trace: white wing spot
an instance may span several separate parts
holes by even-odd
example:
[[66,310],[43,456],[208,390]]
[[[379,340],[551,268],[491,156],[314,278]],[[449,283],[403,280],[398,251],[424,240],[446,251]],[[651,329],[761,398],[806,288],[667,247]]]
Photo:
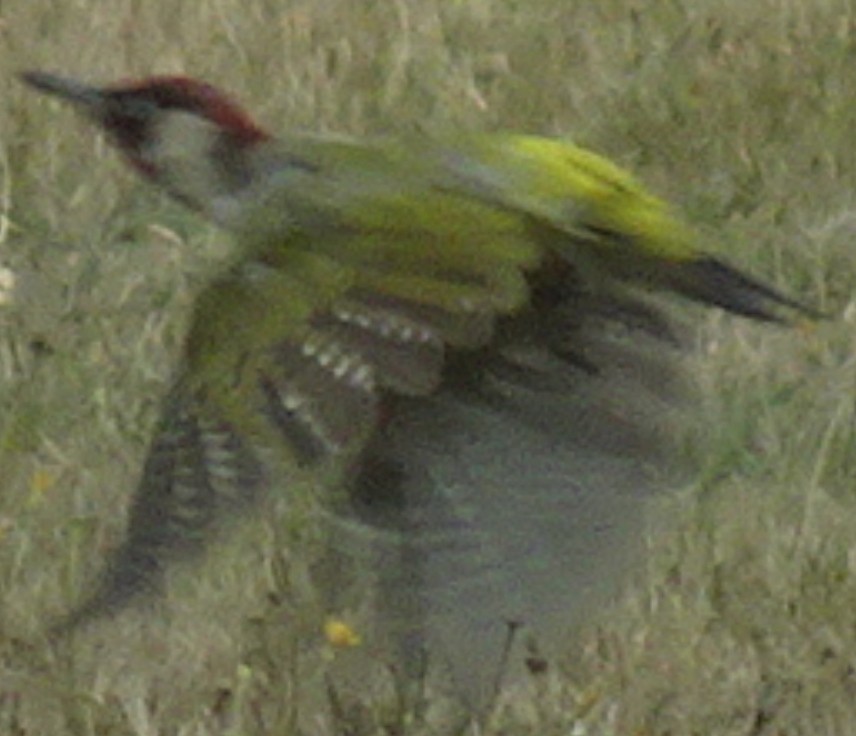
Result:
[[310,402],[307,398],[290,387],[286,389],[277,386],[276,393],[278,398],[283,407],[310,430],[326,447],[330,453],[340,453],[344,448],[331,437],[326,426],[320,421],[311,408]]
[[363,363],[349,376],[348,382],[351,386],[365,390],[369,392],[374,391],[375,387],[374,372],[370,365]]
[[[410,320],[400,318],[393,314],[385,313],[376,315],[359,313],[343,307],[339,307],[333,312],[340,321],[375,333],[385,339],[396,339],[403,342],[437,343],[441,342],[432,330]],[[474,303],[468,302],[465,307],[468,311],[475,308]]]
[[304,356],[309,358],[313,358],[317,354],[319,347],[314,340],[308,339],[302,343],[301,347],[301,351]]
[[332,371],[336,379],[340,380],[347,374],[348,374],[352,367],[352,362],[350,358],[344,355],[336,364],[333,368]]
[[303,396],[293,391],[286,391],[278,390],[278,396],[280,401],[286,410],[290,412],[296,412],[305,404],[305,400]]
[[[313,336],[306,339],[302,346],[302,351],[305,357],[314,359],[317,364],[331,375],[338,381],[344,381],[352,387],[371,391],[375,388],[373,368],[370,363],[365,362],[358,352],[346,350],[338,343],[331,339],[319,340],[317,336]],[[345,316],[354,323],[358,316],[352,313],[340,310],[339,314]],[[296,408],[300,404],[295,404],[292,408]]]

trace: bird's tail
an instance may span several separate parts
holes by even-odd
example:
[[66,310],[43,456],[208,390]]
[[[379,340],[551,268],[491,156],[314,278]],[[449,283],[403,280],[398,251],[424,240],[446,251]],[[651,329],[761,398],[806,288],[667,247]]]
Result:
[[823,313],[799,301],[785,295],[718,259],[710,256],[702,256],[686,261],[669,264],[663,269],[661,279],[666,287],[703,304],[717,306],[735,314],[758,320],[772,322],[791,322],[796,314],[816,320],[825,317]]

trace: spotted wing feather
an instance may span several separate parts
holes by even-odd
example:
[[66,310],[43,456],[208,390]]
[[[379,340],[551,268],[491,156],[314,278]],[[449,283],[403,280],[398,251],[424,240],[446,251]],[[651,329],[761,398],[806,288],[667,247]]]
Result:
[[[318,482],[352,466],[376,431],[383,403],[393,394],[425,396],[440,386],[448,346],[480,348],[490,341],[497,316],[519,306],[525,295],[524,269],[533,258],[519,245],[520,231],[512,219],[505,220],[506,227],[483,232],[476,219],[457,238],[471,250],[488,239],[493,249],[504,237],[514,257],[505,257],[493,275],[469,254],[451,255],[445,264],[430,271],[400,259],[400,237],[377,228],[358,233],[300,232],[265,244],[253,243],[254,253],[212,283],[200,296],[186,343],[182,377],[168,397],[131,509],[126,539],[111,558],[94,594],[64,623],[65,629],[118,610],[157,585],[168,563],[200,551],[225,518],[253,505],[274,477],[277,487],[288,487],[290,474]],[[423,250],[440,253],[444,243],[426,231],[414,242]],[[389,206],[412,207],[395,189]],[[452,216],[459,197],[437,202]],[[360,256],[355,240],[375,255],[368,259]],[[325,489],[317,488],[322,504]]]

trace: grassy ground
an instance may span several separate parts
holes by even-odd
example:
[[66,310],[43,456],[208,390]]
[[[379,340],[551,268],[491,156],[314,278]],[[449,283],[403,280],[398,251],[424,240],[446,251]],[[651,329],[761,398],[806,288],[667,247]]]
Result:
[[[192,595],[174,597],[174,625],[132,614],[68,654],[37,643],[43,623],[75,597],[83,572],[98,564],[97,553],[115,543],[192,295],[226,247],[207,227],[139,186],[104,146],[66,112],[24,90],[12,74],[19,68],[57,69],[97,81],[176,70],[209,78],[236,92],[271,128],[373,133],[395,130],[508,129],[567,135],[630,166],[658,192],[678,202],[731,260],[834,313],[834,321],[801,331],[766,330],[715,315],[700,319],[696,370],[704,392],[705,418],[697,449],[704,469],[694,487],[662,509],[664,531],[654,540],[648,580],[583,634],[567,676],[546,678],[539,692],[501,707],[485,730],[492,734],[783,735],[853,734],[856,722],[856,557],[851,551],[856,532],[856,385],[853,238],[856,233],[856,10],[848,0],[571,1],[565,0],[402,0],[370,3],[339,0],[184,3],[11,0],[0,4],[0,285],[14,273],[17,287],[0,300],[0,734],[243,734],[320,732],[292,670],[302,613],[265,597],[283,568],[277,529],[254,524],[214,575],[202,571]],[[338,725],[346,733],[396,733],[395,714],[369,710],[345,714]]]

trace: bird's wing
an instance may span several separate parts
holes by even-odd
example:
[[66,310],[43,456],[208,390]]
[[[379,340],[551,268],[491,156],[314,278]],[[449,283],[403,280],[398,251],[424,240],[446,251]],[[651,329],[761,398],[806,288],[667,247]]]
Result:
[[[262,238],[256,249],[275,259],[264,233],[293,228],[327,234],[311,243],[312,252],[347,264],[360,279],[344,300],[347,328],[403,318],[445,346],[443,372],[426,373],[419,385],[406,385],[413,371],[385,370],[384,419],[363,450],[343,495],[330,505],[334,561],[325,589],[340,592],[344,611],[349,588],[377,590],[375,633],[390,640],[397,667],[415,673],[427,659],[451,670],[459,691],[472,705],[485,703],[497,675],[511,621],[544,635],[562,631],[608,592],[637,555],[644,525],[643,503],[651,493],[673,486],[680,475],[674,401],[679,394],[681,359],[667,320],[657,310],[620,291],[591,293],[581,274],[554,253],[559,233],[528,213],[447,185],[413,162],[416,195],[406,174],[395,177],[392,192],[388,174],[406,154],[393,148],[391,163],[379,153],[357,161],[360,178],[350,180],[351,165],[323,169],[321,179],[290,180],[249,217],[247,243]],[[402,365],[384,342],[365,352],[375,364]],[[347,337],[354,347],[379,338],[361,329]]]
[[317,177],[311,167],[289,172],[251,209],[237,235],[244,250],[241,260],[201,294],[190,329],[182,373],[169,397],[131,508],[126,541],[115,553],[95,594],[65,623],[68,627],[121,608],[156,582],[169,561],[202,549],[214,529],[270,486],[290,491],[292,478],[311,481],[330,531],[334,573],[318,583],[329,592],[331,612],[348,601],[337,594],[370,578],[377,597],[372,628],[412,676],[426,657],[451,671],[462,695],[472,704],[484,704],[498,670],[510,624],[519,623],[542,635],[600,598],[635,555],[643,527],[642,503],[649,494],[674,484],[674,428],[669,422],[674,386],[666,379],[680,371],[667,320],[628,293],[590,294],[578,273],[556,254],[560,232],[529,212],[434,180],[421,167],[359,153],[359,166],[337,166]]
[[[353,266],[360,278],[358,311],[369,306],[402,316],[441,338],[446,348],[442,382],[413,391],[388,382],[384,419],[362,453],[343,500],[332,506],[333,539],[341,552],[326,588],[346,592],[349,571],[358,582],[368,573],[378,593],[379,634],[391,638],[406,669],[419,669],[426,655],[451,669],[461,694],[473,704],[485,702],[499,667],[510,622],[517,621],[543,633],[560,631],[611,590],[627,564],[636,559],[643,528],[642,504],[652,492],[673,486],[679,476],[675,401],[681,394],[681,358],[667,318],[629,293],[590,291],[581,274],[550,252],[559,236],[518,211],[442,185],[409,193],[407,176],[395,177],[396,190],[387,197],[386,163],[374,159],[378,177],[361,176],[358,189],[349,188],[347,166],[334,184],[331,170],[317,188],[288,186],[282,207],[266,205],[264,213],[287,211],[294,224],[331,234],[312,249]],[[414,164],[420,182],[433,180]],[[366,160],[359,170],[374,171]],[[422,278],[436,286],[422,288]]]
[[[283,185],[270,188],[280,205],[273,209],[283,217],[310,218],[314,209],[305,207],[306,199],[325,202],[317,217],[326,218],[332,208],[348,208],[373,196],[377,186],[386,187],[391,173],[406,180],[408,176],[433,183],[434,187],[514,213],[553,234],[547,247],[594,278],[611,279],[655,289],[670,290],[701,303],[755,319],[788,323],[798,316],[822,317],[816,310],[751,277],[701,247],[698,234],[675,214],[667,203],[649,193],[632,175],[600,155],[563,140],[523,134],[496,133],[462,136],[446,140],[416,138],[370,143],[348,139],[302,138],[277,142],[279,178]],[[303,190],[319,180],[337,183],[326,196],[315,193],[307,198]],[[416,220],[435,216],[430,208],[416,212]],[[380,210],[368,208],[369,217],[383,214]],[[367,188],[362,196],[356,196],[355,186]],[[274,217],[274,230],[283,226]]]
[[196,554],[204,548],[214,527],[232,514],[245,510],[256,501],[266,482],[266,471],[256,451],[215,406],[206,400],[206,392],[193,389],[190,381],[181,379],[162,402],[161,413],[129,512],[126,536],[121,545],[111,553],[95,587],[71,613],[64,616],[53,626],[51,633],[62,636],[94,620],[120,611],[133,601],[157,590],[166,566],[171,560]]
[[568,236],[553,243],[554,248],[575,264],[595,266],[610,276],[660,289],[668,289],[700,302],[758,320],[787,322],[800,315],[816,318],[821,316],[816,310],[781,293],[700,248],[698,235],[676,216],[668,204],[649,193],[630,174],[603,157],[565,141],[537,136],[506,133],[468,137],[431,150],[430,156],[446,181],[470,194],[527,213]]
[[[451,673],[458,694],[475,709],[487,704],[509,658],[509,635],[517,628],[513,668],[533,652],[523,646],[533,641],[548,660],[565,648],[568,633],[599,604],[610,598],[642,558],[646,503],[652,494],[676,487],[685,478],[681,464],[681,398],[685,398],[679,350],[662,331],[628,326],[628,314],[645,315],[645,306],[627,310],[569,293],[565,301],[547,314],[534,311],[503,324],[497,337],[503,349],[458,355],[448,364],[443,385],[429,397],[398,397],[392,404],[394,411],[369,444],[360,469],[334,519],[337,555],[329,588],[344,591],[342,576],[353,575],[358,585],[368,579],[377,591],[375,633],[390,640],[396,667],[417,678],[428,662],[429,672]],[[555,339],[557,331],[571,344],[569,353]]]
[[[330,191],[320,186],[311,207],[331,207],[326,226],[316,227],[307,220],[266,240],[255,237],[247,244],[248,254],[200,294],[187,338],[181,375],[164,402],[162,415],[131,507],[126,540],[113,555],[95,593],[58,628],[64,630],[118,609],[155,584],[169,561],[199,551],[221,521],[250,504],[271,481],[290,474],[327,481],[359,461],[361,450],[376,432],[382,402],[390,395],[425,396],[440,386],[446,349],[477,349],[491,341],[497,317],[521,309],[528,297],[526,273],[538,260],[537,247],[512,215],[497,215],[493,208],[414,185],[410,193],[397,186],[376,187],[371,197],[335,208],[326,198]],[[426,209],[434,214],[435,222],[414,219]],[[387,228],[386,222],[406,223]]]

